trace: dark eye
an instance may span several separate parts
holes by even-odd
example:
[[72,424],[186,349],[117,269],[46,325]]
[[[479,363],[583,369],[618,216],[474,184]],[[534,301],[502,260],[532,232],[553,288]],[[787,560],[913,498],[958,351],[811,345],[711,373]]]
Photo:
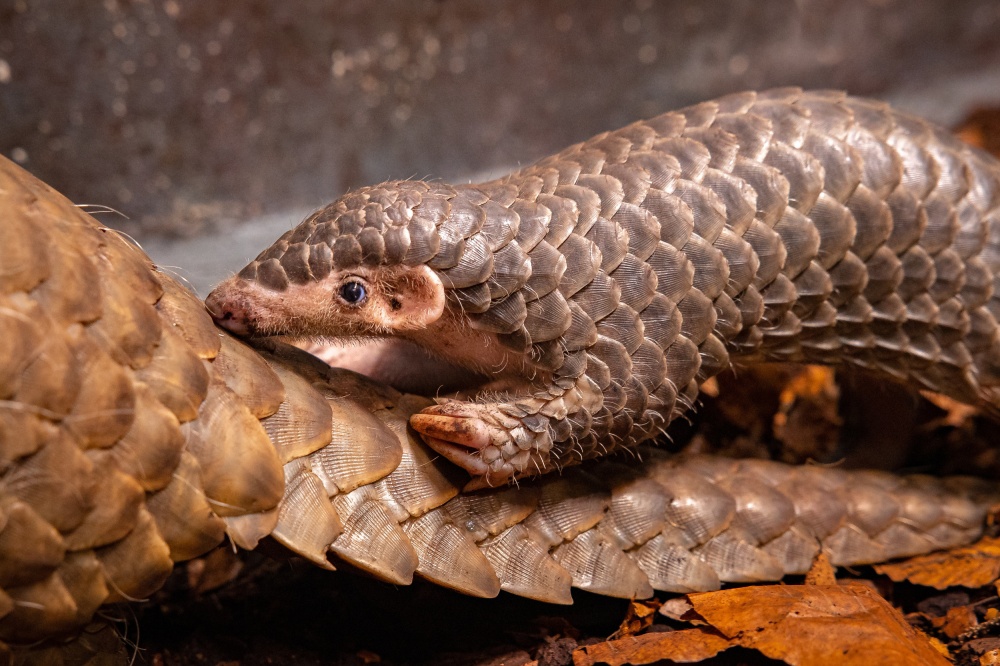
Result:
[[340,298],[347,303],[353,305],[358,305],[365,301],[367,295],[365,287],[362,283],[355,281],[351,281],[342,284],[339,290]]

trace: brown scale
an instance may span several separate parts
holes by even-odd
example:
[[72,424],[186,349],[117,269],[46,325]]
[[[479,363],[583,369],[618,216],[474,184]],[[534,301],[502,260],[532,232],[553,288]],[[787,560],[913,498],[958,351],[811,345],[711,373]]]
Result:
[[[988,395],[1000,354],[993,280],[998,264],[997,168],[994,162],[932,126],[872,101],[789,88],[763,93],[742,93],[608,132],[501,179],[479,185],[397,182],[353,192],[306,221],[208,299],[221,324],[251,335],[396,335],[495,380],[475,401],[444,400],[411,420],[432,446],[489,485],[577,461],[581,447],[593,452],[638,444],[675,416],[676,402],[690,404],[700,383],[741,357],[856,363],[902,379],[911,367],[915,380],[973,402]],[[373,294],[355,310],[338,300],[338,288],[352,280],[361,280]],[[601,387],[594,405],[580,403],[583,377]],[[577,446],[577,439],[594,435],[603,446]]]

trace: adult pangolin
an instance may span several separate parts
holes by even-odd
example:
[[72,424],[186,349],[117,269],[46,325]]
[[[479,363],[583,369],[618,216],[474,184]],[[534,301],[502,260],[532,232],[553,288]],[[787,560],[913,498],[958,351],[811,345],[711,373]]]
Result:
[[[995,406],[1000,356],[994,278],[1000,268],[999,167],[994,159],[915,117],[842,93],[783,89],[735,94],[602,134],[499,180],[469,185],[399,180],[351,192],[306,219],[210,295],[207,304],[219,324],[240,335],[348,338],[396,337],[489,378],[467,398],[445,399],[412,417],[411,424],[433,448],[477,477],[473,485],[490,485],[563,466],[652,438],[694,402],[701,383],[736,361],[759,359],[851,363],[970,402]],[[390,364],[405,365],[405,346],[395,345]]]

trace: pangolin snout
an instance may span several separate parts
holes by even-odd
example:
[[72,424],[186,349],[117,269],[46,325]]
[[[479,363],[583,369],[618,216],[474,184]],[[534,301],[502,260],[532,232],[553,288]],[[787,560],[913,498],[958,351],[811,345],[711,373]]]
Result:
[[223,285],[212,291],[205,300],[206,307],[217,325],[236,335],[243,336],[249,334],[248,318],[246,308],[237,300],[227,296]]

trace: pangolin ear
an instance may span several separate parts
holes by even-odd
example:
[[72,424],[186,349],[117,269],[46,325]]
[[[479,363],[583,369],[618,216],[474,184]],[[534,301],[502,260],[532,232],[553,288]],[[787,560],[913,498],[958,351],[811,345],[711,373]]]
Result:
[[386,294],[386,315],[396,330],[416,330],[426,328],[442,316],[445,305],[445,290],[439,277],[432,269],[425,265],[418,265],[400,273]]

